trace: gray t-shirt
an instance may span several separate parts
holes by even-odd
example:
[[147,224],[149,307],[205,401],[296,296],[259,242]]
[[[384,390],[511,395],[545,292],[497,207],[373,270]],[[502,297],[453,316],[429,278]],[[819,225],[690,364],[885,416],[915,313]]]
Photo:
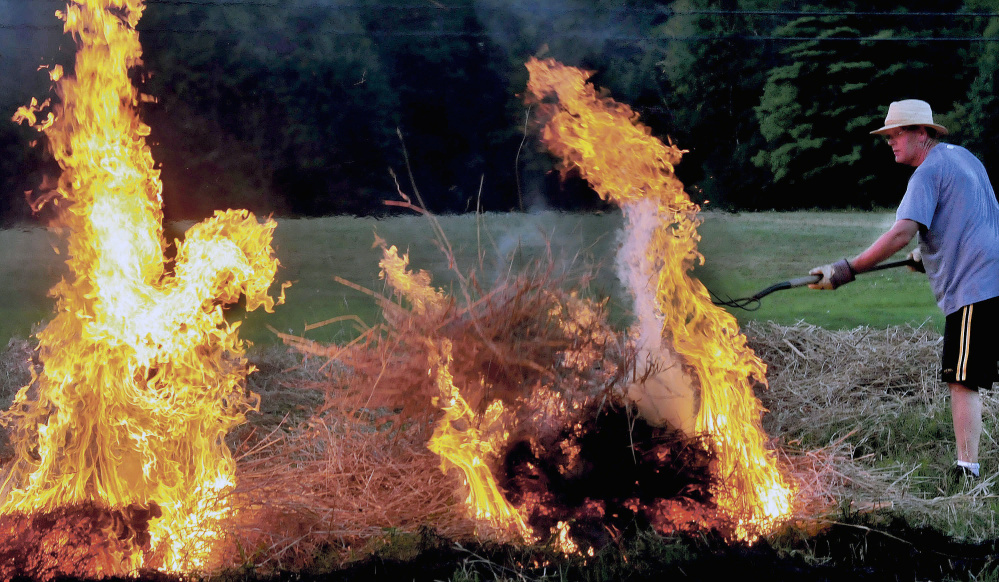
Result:
[[966,305],[999,296],[999,206],[985,168],[977,158],[963,147],[942,143],[932,148],[910,178],[906,192],[896,212],[896,219],[909,219],[919,223],[919,242],[923,262],[939,307],[947,315]]

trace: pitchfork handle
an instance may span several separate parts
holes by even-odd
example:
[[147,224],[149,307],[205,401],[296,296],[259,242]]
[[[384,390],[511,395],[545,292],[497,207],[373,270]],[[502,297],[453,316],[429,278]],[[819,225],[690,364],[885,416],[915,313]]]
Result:
[[907,259],[884,263],[875,266],[869,269],[865,272],[875,271],[899,267],[904,266],[914,266],[918,263],[911,259],[907,258]]
[[793,279],[787,281],[787,288],[792,288],[799,287],[811,284],[817,283],[821,280],[822,276],[820,275],[810,275],[806,276]]
[[[786,282],[788,288],[792,288],[817,283],[821,280],[821,275],[811,275],[793,279]],[[907,259],[897,261],[878,264],[864,272],[876,271],[904,266],[915,265],[915,260]]]
[[[767,288],[753,296],[750,300],[758,300],[776,291],[798,287],[807,285],[817,283],[822,279],[821,275],[808,275],[779,283]],[[903,266],[908,266],[915,265],[915,261],[908,259],[879,264],[874,266],[866,272],[888,269]]]

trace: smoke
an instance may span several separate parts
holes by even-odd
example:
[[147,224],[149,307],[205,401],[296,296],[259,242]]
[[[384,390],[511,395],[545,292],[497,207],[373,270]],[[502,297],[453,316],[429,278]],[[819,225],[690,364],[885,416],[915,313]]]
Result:
[[618,277],[633,296],[638,333],[637,345],[640,351],[652,354],[659,353],[662,346],[662,319],[659,315],[655,299],[655,282],[650,279],[655,275],[646,253],[655,230],[661,222],[656,204],[653,200],[644,199],[622,206],[625,222],[621,234],[621,244],[617,257],[616,265]]
[[494,248],[495,254],[495,271],[492,280],[497,281],[513,273],[520,272],[530,259],[538,257],[538,253],[544,249],[546,242],[542,232],[528,221],[524,221],[499,235]]
[[594,10],[593,4],[569,0],[480,0],[475,3],[476,15],[493,42],[507,51],[510,56],[522,60],[546,48],[559,60],[568,64],[577,64],[589,54],[605,54],[608,49],[608,42],[616,40],[638,38],[640,29],[634,19],[644,13],[618,10]]
[[581,255],[592,242],[581,223],[566,219],[556,211],[532,211],[527,213],[504,216],[488,213],[483,215],[482,236],[482,246],[491,250],[491,261],[485,266],[490,277],[495,282],[531,269],[532,264],[539,262],[546,264],[550,260],[556,276],[567,275],[575,269],[584,269],[588,267]]
[[647,256],[650,241],[657,228],[666,219],[660,215],[656,202],[646,199],[622,205],[625,220],[621,243],[616,259],[617,276],[633,297],[636,322],[638,357],[636,364],[638,380],[628,388],[628,394],[645,418],[655,424],[667,424],[690,435],[694,434],[698,402],[693,380],[683,370],[682,359],[671,347],[663,342],[663,320],[656,303],[657,272]]

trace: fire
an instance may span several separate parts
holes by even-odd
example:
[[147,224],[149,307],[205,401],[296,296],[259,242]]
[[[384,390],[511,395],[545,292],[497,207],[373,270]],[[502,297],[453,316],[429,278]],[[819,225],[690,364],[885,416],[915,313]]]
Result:
[[[454,384],[451,372],[452,356],[452,343],[446,338],[427,338],[428,360],[428,373],[434,380],[438,393],[433,403],[444,412],[429,442],[428,448],[441,457],[441,468],[445,473],[452,467],[460,469],[469,492],[466,502],[472,515],[500,531],[512,531],[524,538],[529,537],[529,529],[517,510],[505,499],[498,487],[488,462],[507,437],[502,430],[503,404],[495,400],[480,418],[468,404]],[[414,314],[440,314],[445,306],[446,294],[432,287],[430,276],[426,271],[411,272],[408,268],[408,256],[399,257],[396,246],[383,249],[383,258],[379,264],[383,278],[409,302]]]
[[[626,363],[632,350],[606,324],[599,304],[541,286],[527,318],[508,302],[495,311],[479,299],[467,311],[430,283],[429,273],[408,271],[408,258],[383,244],[382,275],[401,300],[401,305],[385,311],[387,336],[398,349],[410,339],[415,345],[397,350],[369,371],[379,377],[407,354],[423,362],[429,382],[416,385],[440,411],[428,448],[441,458],[441,471],[457,470],[465,481],[467,514],[475,520],[478,532],[493,538],[544,541],[566,553],[594,555],[595,551],[635,528],[651,526],[664,533],[729,526],[715,519],[717,505],[710,492],[712,454],[700,440],[634,417],[615,387],[628,373]],[[493,357],[511,349],[548,356],[532,369],[539,371],[527,381],[491,372]],[[488,292],[487,298],[507,294],[524,302],[530,279],[518,279],[515,284]],[[493,325],[506,316],[518,321],[509,327]],[[479,351],[471,346],[484,339],[496,343]],[[377,407],[376,386],[366,400]],[[556,349],[535,351],[540,344]],[[390,383],[406,380],[397,376]]]
[[499,444],[504,442],[506,435],[500,431],[481,430],[480,423],[487,427],[502,420],[503,406],[500,401],[494,401],[486,411],[482,420],[477,417],[454,385],[448,370],[451,362],[451,343],[447,340],[443,340],[440,347],[442,354],[430,351],[431,375],[436,369],[436,382],[441,394],[434,402],[445,412],[429,442],[429,449],[442,457],[442,469],[446,472],[449,467],[458,467],[463,474],[469,493],[466,503],[476,518],[504,531],[512,530],[523,538],[530,539],[529,529],[517,510],[507,501],[497,485],[488,462],[489,457],[497,452]]
[[[754,382],[765,382],[766,365],[749,349],[734,317],[712,304],[707,288],[688,274],[696,262],[704,260],[697,250],[698,207],[689,198],[672,170],[684,152],[655,138],[628,106],[602,96],[587,81],[590,73],[549,60],[533,59],[526,65],[531,73],[527,91],[548,110],[542,138],[549,151],[561,158],[565,170],[577,170],[602,198],[613,201],[623,208],[629,230],[625,248],[637,246],[639,251],[625,257],[633,274],[629,284],[635,296],[640,348],[651,362],[665,362],[667,382],[660,384],[660,390],[685,384],[699,395],[700,402],[691,426],[694,433],[708,435],[717,450],[718,483],[714,491],[720,510],[733,522],[737,538],[753,539],[790,513],[793,489],[780,472],[760,424],[763,409],[753,393]],[[657,395],[646,386],[646,397],[654,401]]]
[[55,105],[34,102],[18,111],[14,121],[26,121],[45,134],[50,151],[63,169],[55,192],[35,202],[57,207],[60,227],[68,236],[68,275],[50,291],[57,301],[56,315],[38,335],[41,370],[5,415],[15,428],[16,457],[4,476],[1,514],[9,516],[38,514],[72,506],[103,506],[126,521],[117,535],[132,542],[113,570],[93,574],[127,573],[141,567],[177,570],[203,567],[220,535],[216,522],[234,510],[224,495],[235,485],[235,464],[225,441],[226,434],[258,405],[258,397],[245,389],[245,376],[250,370],[236,324],[226,323],[223,307],[245,296],[247,309],[272,310],[276,300],[267,294],[279,264],[271,249],[274,221],[259,222],[247,211],[227,210],[189,229],[172,262],[165,259],[161,183],[145,138],[150,130],[138,117],[137,106],[142,99],[128,75],[142,60],[136,25],[144,9],[144,0],[73,0],[59,16],[79,46],[71,76],[56,68],[51,74],[59,100]]

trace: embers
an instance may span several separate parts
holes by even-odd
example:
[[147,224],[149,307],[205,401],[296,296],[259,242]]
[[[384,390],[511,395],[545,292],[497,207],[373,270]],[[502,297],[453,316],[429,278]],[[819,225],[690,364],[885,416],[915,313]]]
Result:
[[26,515],[18,513],[0,516],[0,579],[7,580],[20,575],[37,580],[48,580],[61,577],[97,577],[127,575],[131,569],[127,559],[135,552],[149,549],[148,521],[159,516],[160,509],[154,502],[146,507],[134,504],[120,510],[112,510],[91,504],[62,507],[49,512]]
[[559,522],[568,523],[570,537],[582,549],[599,548],[616,538],[622,532],[651,527],[662,533],[704,527],[702,516],[712,514],[715,506],[711,492],[713,455],[701,440],[691,439],[678,431],[652,426],[622,406],[599,408],[595,403],[581,411],[577,420],[547,440],[533,435],[511,442],[504,453],[499,481],[511,503],[519,508],[536,535],[555,534]]
[[148,549],[150,544],[149,521],[162,516],[162,511],[158,504],[152,501],[146,506],[134,503],[122,509],[112,511],[112,530],[116,539],[121,540],[133,539],[136,546]]

